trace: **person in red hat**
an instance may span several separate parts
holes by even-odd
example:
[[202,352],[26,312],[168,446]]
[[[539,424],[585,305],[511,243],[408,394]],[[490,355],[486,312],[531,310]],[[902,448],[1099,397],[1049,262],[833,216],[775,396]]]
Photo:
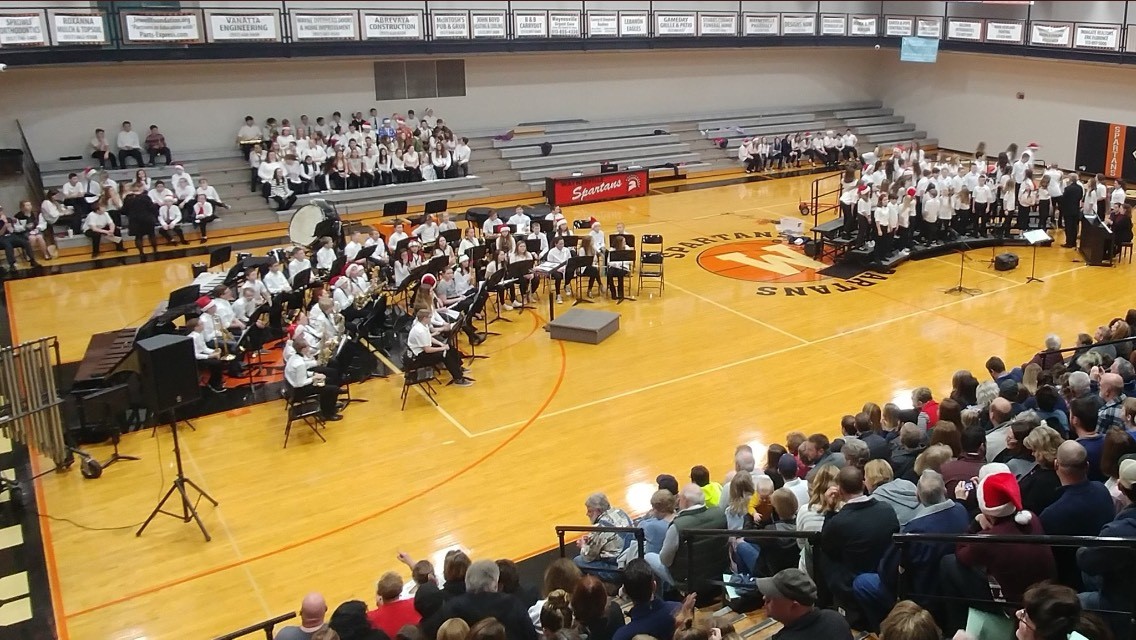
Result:
[[[1026,590],[1035,583],[1056,578],[1056,566],[1050,546],[1034,544],[968,543],[957,543],[955,554],[944,557],[940,570],[941,595],[962,599],[985,600],[997,599],[1011,603],[1021,602]],[[995,535],[1044,535],[1040,518],[1023,509],[1019,485],[1014,475],[1004,463],[991,463],[982,467],[977,478],[970,482],[961,482],[956,486],[955,499],[963,502],[976,490],[980,513],[971,527],[971,532]],[[947,607],[947,626],[944,630],[948,636],[965,627],[967,616],[967,604],[961,600],[952,600]],[[1013,612],[995,604],[970,605],[994,612]]]

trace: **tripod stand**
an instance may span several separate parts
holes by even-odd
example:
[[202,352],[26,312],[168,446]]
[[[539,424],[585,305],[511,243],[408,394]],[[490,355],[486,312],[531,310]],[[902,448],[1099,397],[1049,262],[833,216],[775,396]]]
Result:
[[108,467],[121,460],[130,461],[138,461],[142,459],[135,456],[123,455],[119,453],[118,448],[121,436],[121,431],[115,430],[112,435],[113,452],[110,458],[105,462],[99,463],[104,470]]
[[963,281],[965,266],[965,260],[969,259],[965,252],[968,248],[965,242],[959,241],[960,247],[958,250],[959,258],[959,267],[958,284],[944,292],[950,294],[959,293],[972,296],[982,293],[979,289],[967,287],[963,286]]
[[[176,417],[171,412],[170,419],[170,425],[173,436],[174,450],[177,472],[170,488],[135,534],[139,537],[159,512],[180,519],[185,523],[194,520],[203,534],[207,542],[212,540],[197,511],[197,505],[203,497],[215,506],[219,503],[191,480],[185,477],[180,452]],[[162,509],[174,494],[176,490],[181,500],[181,514]],[[199,494],[197,501],[191,501],[187,492],[187,485]]]
[[1052,239],[1044,229],[1038,229],[1029,231],[1023,234],[1023,238],[1029,241],[1032,246],[1032,260],[1030,276],[1026,279],[1026,284],[1033,282],[1044,282],[1044,280],[1036,277],[1037,251],[1039,244],[1046,242],[1052,242]]

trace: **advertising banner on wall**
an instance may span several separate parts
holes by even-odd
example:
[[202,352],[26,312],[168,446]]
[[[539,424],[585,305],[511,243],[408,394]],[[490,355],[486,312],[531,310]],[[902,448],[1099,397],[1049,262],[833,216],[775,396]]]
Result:
[[470,36],[470,31],[469,14],[464,12],[447,12],[445,13],[431,13],[433,37],[438,38],[468,39]]
[[563,37],[578,38],[582,36],[582,25],[581,14],[578,12],[561,12],[553,11],[549,13],[549,35],[553,37]]
[[253,14],[210,13],[207,18],[209,29],[210,39],[214,42],[243,41],[280,41],[277,15],[272,13]]
[[185,42],[200,41],[202,38],[197,14],[189,13],[156,13],[152,14],[124,14],[123,18],[125,25],[125,40],[133,43],[150,42]]
[[365,39],[386,40],[398,39],[407,40],[416,40],[424,38],[422,15],[416,12],[400,13],[363,13],[363,35]]
[[107,40],[106,35],[105,20],[102,14],[93,14],[53,13],[51,17],[53,42],[57,44],[89,45],[94,44],[105,44]]
[[647,195],[648,191],[649,172],[645,169],[570,178],[546,178],[546,197],[551,205],[580,204]]
[[293,12],[292,17],[293,27],[292,31],[293,39],[300,41],[333,40],[357,40],[356,12]]
[[47,44],[45,25],[41,14],[37,13],[30,14],[0,14],[0,46],[10,46],[17,45],[28,46],[43,45]]

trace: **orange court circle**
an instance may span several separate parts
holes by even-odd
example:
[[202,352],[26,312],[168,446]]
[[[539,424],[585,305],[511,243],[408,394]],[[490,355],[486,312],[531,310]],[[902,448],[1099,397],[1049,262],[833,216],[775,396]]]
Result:
[[831,278],[817,272],[830,264],[810,258],[804,254],[803,249],[778,240],[754,239],[716,245],[705,250],[698,255],[697,262],[701,268],[714,274],[734,279],[756,282],[787,283],[802,283],[823,281]]

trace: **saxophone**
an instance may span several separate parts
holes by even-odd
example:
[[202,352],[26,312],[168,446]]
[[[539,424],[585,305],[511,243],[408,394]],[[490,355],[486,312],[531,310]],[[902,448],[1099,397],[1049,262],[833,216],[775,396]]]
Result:
[[221,353],[221,361],[230,361],[236,357],[229,352],[228,344],[233,338],[232,334],[222,322],[219,315],[215,313],[211,315],[221,337],[219,346]]

